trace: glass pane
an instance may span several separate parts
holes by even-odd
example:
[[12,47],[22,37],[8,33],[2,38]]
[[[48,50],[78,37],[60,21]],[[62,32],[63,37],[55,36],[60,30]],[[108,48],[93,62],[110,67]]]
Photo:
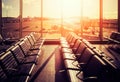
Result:
[[[59,5],[58,7],[56,6],[61,4],[59,4],[59,0],[44,0],[42,1],[43,3],[42,2],[41,4],[41,0],[35,0],[37,1],[31,0],[24,0],[23,3],[23,18],[24,16],[23,23],[23,34],[24,34],[23,36],[27,35],[28,33],[33,31],[38,32],[40,33],[42,28],[43,36],[43,38],[50,39],[55,39],[60,37],[59,27],[57,21],[59,21],[59,19],[57,19],[61,16],[59,16],[60,14]],[[43,12],[42,10],[43,18],[43,26],[41,27],[41,5],[43,5],[42,8]],[[53,10],[55,9],[59,9],[57,11]]]
[[103,35],[106,36],[110,36],[111,32],[113,31],[117,31],[118,27],[117,26],[117,16],[118,10],[117,12],[118,8],[117,9],[118,5],[118,0],[109,0],[109,3],[108,0],[103,0],[103,19],[104,17],[103,22],[103,32],[104,30]]
[[9,0],[2,0],[2,21],[3,25],[2,30],[3,37],[6,38],[18,39],[19,37],[19,0],[11,0],[13,1]]
[[[31,32],[41,32],[41,30],[42,30],[44,38],[51,39],[56,39],[60,37],[61,35],[61,31],[62,27],[67,28],[70,30],[71,29],[79,35],[87,39],[98,39],[99,37],[100,28],[99,27],[99,10],[100,0],[43,0],[43,12],[42,10],[43,16],[43,27],[41,27],[41,0],[23,0],[23,22],[22,33],[23,37]],[[19,25],[19,8],[20,10],[19,0],[2,0],[2,8],[3,26],[3,33],[4,37],[19,38],[19,29],[21,28]],[[103,19],[104,17],[103,24],[103,36],[109,36],[112,31],[117,31],[117,0],[109,0],[109,4],[108,5],[108,0],[103,0]],[[62,32],[64,35],[63,29]]]
[[80,8],[80,23],[79,24],[80,28],[75,30],[75,32],[84,38],[90,40],[88,39],[93,40],[100,38],[99,37],[99,0],[79,0],[82,1],[78,4],[81,5]]

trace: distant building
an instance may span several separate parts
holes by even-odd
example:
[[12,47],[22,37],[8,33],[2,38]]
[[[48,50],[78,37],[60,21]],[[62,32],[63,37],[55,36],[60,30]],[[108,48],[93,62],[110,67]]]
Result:
[[14,17],[2,17],[2,22],[5,23],[18,23],[19,21],[19,19]]

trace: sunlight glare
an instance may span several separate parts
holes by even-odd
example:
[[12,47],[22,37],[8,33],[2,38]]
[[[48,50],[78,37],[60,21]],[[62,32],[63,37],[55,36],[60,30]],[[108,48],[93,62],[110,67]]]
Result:
[[64,18],[69,17],[81,16],[80,15],[80,0],[63,0],[63,14]]

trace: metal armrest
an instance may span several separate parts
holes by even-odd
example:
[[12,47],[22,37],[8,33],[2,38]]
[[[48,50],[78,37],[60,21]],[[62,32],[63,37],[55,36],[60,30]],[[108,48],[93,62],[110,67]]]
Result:
[[81,69],[85,67],[86,63],[80,62],[82,63],[78,63],[75,59],[72,63],[73,65]]
[[74,54],[76,55],[76,59],[79,59],[81,54]]
[[95,76],[89,76],[91,77],[87,77],[83,78],[84,82],[86,80],[97,80],[99,78]]
[[82,69],[85,68],[85,67],[87,63],[82,62],[80,63],[79,64],[79,65]]
[[74,55],[72,55],[73,59],[74,57],[76,61],[76,56]]
[[11,68],[7,68],[6,71],[8,70],[13,71],[17,71],[17,69]]
[[[77,78],[84,81],[89,80],[97,80],[99,78],[96,76],[84,77],[83,75],[83,71],[81,69],[76,75]],[[81,74],[81,75],[80,76],[80,74]]]
[[28,51],[27,54],[27,56],[33,56],[38,55],[38,53],[34,53],[30,51]]

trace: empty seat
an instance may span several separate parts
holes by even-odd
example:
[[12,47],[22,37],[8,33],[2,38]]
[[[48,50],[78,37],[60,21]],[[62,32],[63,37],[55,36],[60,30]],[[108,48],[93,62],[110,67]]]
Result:
[[33,32],[32,31],[33,37],[34,35],[35,40],[39,42],[40,39],[40,42],[42,38],[41,37],[41,33]]
[[78,62],[80,67],[84,68],[89,61],[91,60],[92,56],[96,55],[95,54],[91,49],[87,48],[84,50],[84,51],[77,59]]
[[11,46],[8,45],[0,45],[0,53],[4,52]]
[[0,65],[0,80],[1,82],[5,82],[7,78],[7,77],[2,68],[1,67]]
[[44,41],[44,39],[38,38],[36,38],[35,33],[30,33],[30,37],[31,36],[33,40],[36,45],[43,45]]
[[0,82],[28,82],[28,80],[29,76],[15,76],[7,77],[2,68],[1,67],[0,65]]
[[79,39],[78,41],[76,37],[73,43],[75,43],[69,48],[63,47],[62,50],[63,53],[75,53],[77,50],[81,42]]
[[35,56],[25,56],[23,52],[19,46],[17,45],[12,49],[11,50],[16,60],[19,64],[28,64],[33,63],[37,64],[37,59],[39,59]]
[[71,33],[70,34],[70,38],[68,40],[64,40],[60,41],[61,47],[65,48],[63,47],[65,47],[69,48],[71,44],[72,46],[73,42],[71,41],[74,41],[75,35]]
[[75,70],[72,70],[68,69],[67,72],[70,82],[110,82],[109,79],[106,78],[107,70],[106,71],[106,66],[105,62],[102,61],[98,56],[94,55],[95,56],[92,56],[91,60],[88,62],[85,68],[81,70],[80,68],[79,72]]
[[63,42],[69,40],[71,36],[71,32],[70,32],[66,33],[67,34],[63,37],[60,37],[60,41],[62,42],[63,40]]
[[95,47],[89,42],[85,39],[82,39],[82,42],[86,44],[86,46],[90,48],[91,49],[95,49],[97,47]]
[[6,75],[8,76],[6,77],[20,76],[30,76],[34,66],[34,64],[25,64],[19,65],[15,59],[13,55],[9,50],[8,52],[7,52],[4,54],[0,56],[0,63],[1,67]]
[[120,44],[120,33],[118,32],[112,32],[110,36],[111,37],[106,37],[104,38],[108,39],[108,43],[112,43],[111,42],[113,43]]
[[61,47],[65,47],[69,48],[70,46],[74,44],[74,38],[75,40],[77,36],[72,32],[70,32],[69,35],[70,36],[66,39],[60,40]]
[[15,41],[16,43],[16,41],[9,38],[4,39],[0,33],[0,44],[8,45],[12,45]]
[[[79,59],[79,58],[83,52],[84,52],[87,47],[83,42],[80,42],[79,46],[78,47],[74,52],[74,53],[70,54],[72,53],[67,54],[69,53],[63,53],[64,60],[65,59],[72,59],[76,60]],[[72,55],[74,54],[74,56]]]
[[40,55],[41,54],[41,50],[36,50],[30,51],[29,48],[23,40],[19,45],[26,57],[27,56],[36,56],[36,57]]
[[41,49],[41,46],[40,45],[36,45],[34,41],[31,36],[27,36],[28,40],[29,40],[32,47],[34,48]]
[[77,70],[82,69],[83,69],[90,60],[91,58],[94,54],[94,52],[88,48],[86,49],[85,50],[82,54],[81,52],[81,56],[76,60],[76,59],[73,60],[67,59],[64,61],[65,63],[66,68],[69,69],[79,69]]
[[24,40],[23,40],[26,45],[27,45],[28,49],[32,51],[33,50],[38,50],[39,51],[41,46],[39,47],[34,47],[31,43],[27,37],[25,37]]
[[73,53],[77,53],[76,52],[78,48],[81,44],[81,41],[78,39],[77,39],[72,47],[71,47],[73,51]]
[[80,57],[78,56],[82,54],[79,54],[84,52],[84,51],[87,47],[82,41],[80,45],[74,53],[75,53],[76,57]]
[[71,48],[73,53],[67,53],[64,51],[63,55],[63,59],[74,59],[75,57],[75,55],[74,55],[81,43],[81,42],[78,38],[78,41],[77,39],[73,46],[72,48]]
[[61,44],[61,47],[64,52],[64,49],[69,48],[75,47],[74,46],[77,41],[78,37],[74,36],[70,43],[68,44],[63,44],[65,43]]

